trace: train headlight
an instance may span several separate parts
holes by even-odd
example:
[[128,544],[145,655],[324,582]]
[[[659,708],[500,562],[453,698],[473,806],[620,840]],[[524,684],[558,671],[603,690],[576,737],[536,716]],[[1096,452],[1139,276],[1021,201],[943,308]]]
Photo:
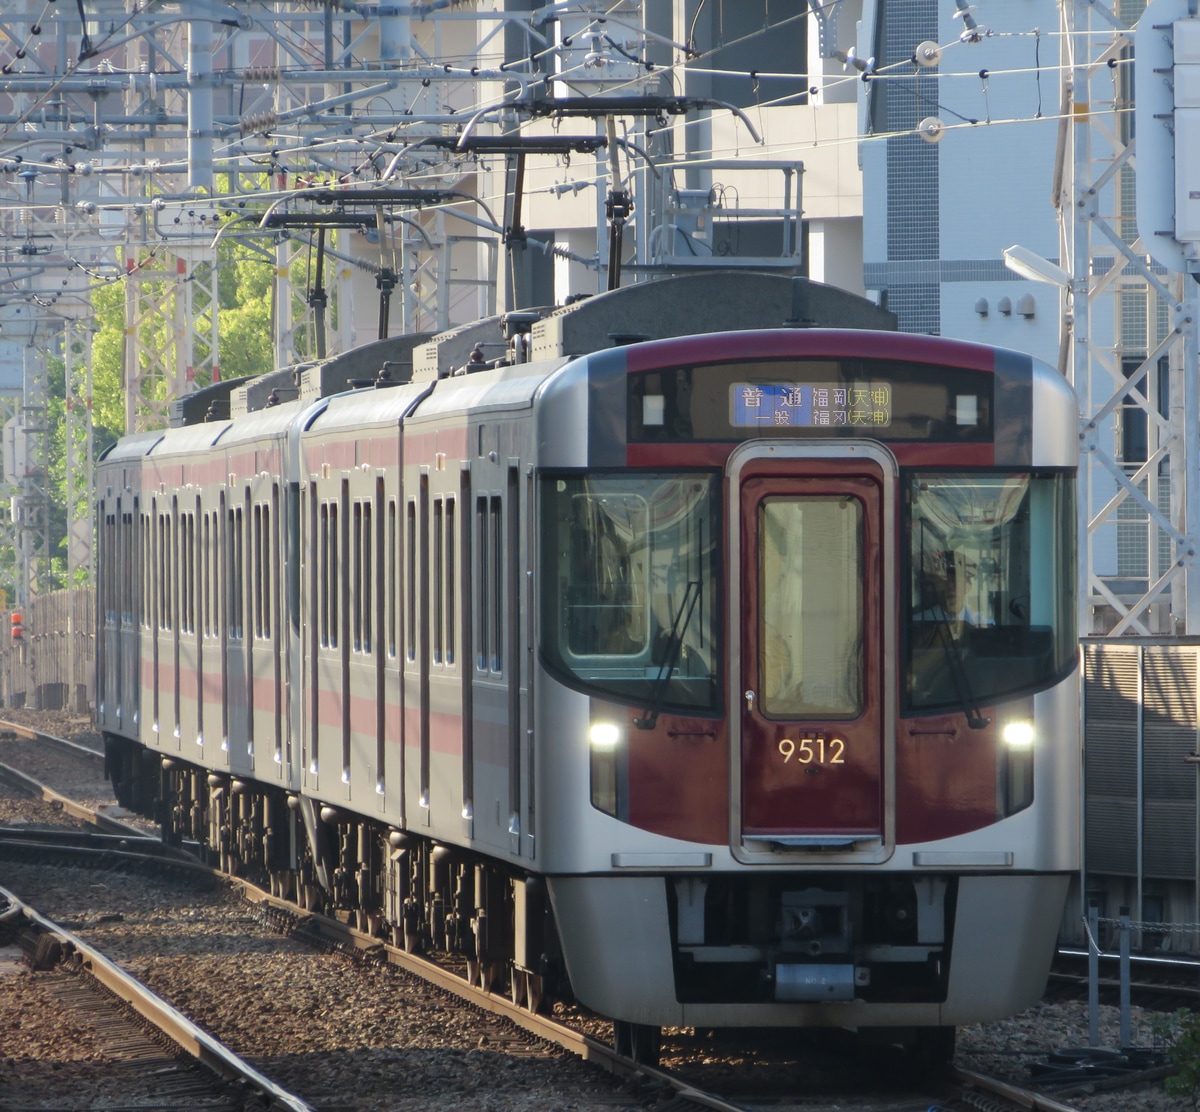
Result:
[[1002,737],[1006,745],[1014,749],[1028,749],[1032,747],[1034,740],[1034,728],[1032,722],[1021,720],[1007,723],[1002,729]]
[[610,751],[616,748],[620,741],[621,731],[615,723],[609,722],[596,722],[591,725],[589,732],[589,741],[592,747],[597,750]]

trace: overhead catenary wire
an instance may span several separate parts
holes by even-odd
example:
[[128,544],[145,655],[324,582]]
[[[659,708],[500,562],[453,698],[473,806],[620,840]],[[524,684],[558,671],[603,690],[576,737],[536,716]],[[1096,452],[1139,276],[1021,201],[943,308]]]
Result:
[[[396,166],[415,149],[412,144],[391,151],[378,130],[346,134],[332,128],[324,138],[314,138],[310,129],[296,130],[290,135],[270,134],[271,141],[256,151],[244,135],[232,142],[217,157],[219,172],[230,175],[267,174],[269,168],[252,160],[269,158],[270,166],[293,177],[323,170],[331,175],[342,175],[345,180],[362,175],[368,178],[379,169],[374,160],[385,154]],[[670,63],[655,66],[651,72],[659,79],[676,80],[681,73],[692,72],[745,78],[750,81],[781,79],[799,80],[806,76],[710,68],[696,66],[717,53],[718,47],[701,54],[692,50]],[[910,133],[900,131],[828,140],[815,138],[786,147],[774,146],[775,155],[801,154],[818,146],[871,143]],[[405,174],[405,180],[416,185],[443,180],[447,172],[455,172],[453,160],[430,158]],[[103,168],[104,173],[153,173],[184,172],[187,163],[181,159]],[[702,168],[706,162],[743,157],[740,144],[715,150],[706,158],[674,158],[667,165],[672,171],[695,167]],[[871,73],[870,80],[897,83],[911,82],[912,70],[903,62]],[[1060,67],[1042,67],[1039,56],[1033,67],[988,70],[992,78],[1034,73],[1040,85],[1043,70],[1047,75],[1059,72]],[[1061,120],[1063,115],[1046,116],[1042,114],[1040,100],[1034,115],[992,119],[989,112],[985,126],[1008,126],[1039,120]],[[949,124],[946,130],[979,125],[980,121],[947,106],[939,94],[937,108],[960,120],[960,125]],[[485,206],[497,204],[501,198],[493,194],[461,202],[428,206],[427,212],[445,208],[451,211],[462,204],[475,203]],[[49,162],[30,158],[22,165],[49,173],[70,172],[59,160]],[[759,110],[789,105],[805,94],[789,93],[783,96],[759,101],[754,107]],[[968,72],[939,71],[935,74],[940,88],[946,89],[954,78],[976,76]],[[1035,51],[1040,53],[1042,32],[993,32],[989,37],[1035,36]],[[648,131],[651,139],[662,131],[676,131],[696,125],[696,121],[672,120],[669,128]],[[92,52],[93,59],[112,44],[119,29],[113,27]],[[734,41],[744,42],[802,16],[797,14]],[[264,201],[273,196],[286,197],[294,191],[285,188],[277,191],[255,191],[255,200]],[[577,67],[542,77],[549,80],[569,79],[582,70]],[[847,81],[860,81],[860,75],[852,74],[840,81],[823,81],[826,88],[835,89]],[[306,106],[288,110],[290,116],[298,121],[310,118]],[[350,152],[358,158],[348,170],[337,160]],[[233,193],[227,197],[214,198],[221,203],[236,204],[238,198],[249,194]],[[562,49],[562,44],[554,44],[541,51],[540,58]],[[147,203],[144,198],[127,200],[123,207],[136,207]],[[59,206],[46,205],[44,209],[23,203],[22,207],[33,211],[49,211]],[[471,174],[471,163],[459,162],[457,172]],[[530,194],[552,192],[552,186],[530,188]],[[477,52],[455,60],[483,60]],[[477,97],[475,103],[485,107],[488,103],[487,97]],[[34,105],[44,103],[50,92],[43,92]],[[401,125],[383,134],[395,136],[402,129]],[[68,72],[84,72],[77,61]],[[463,112],[451,109],[451,115],[462,119]],[[103,207],[109,210],[123,206],[106,203]],[[503,97],[490,103],[503,107]],[[398,80],[405,80],[404,71],[398,70]],[[944,49],[949,50],[962,44],[950,43]],[[422,123],[421,117],[414,117],[413,123]],[[27,110],[27,116],[37,109],[33,107]],[[309,46],[309,56],[316,56]]]

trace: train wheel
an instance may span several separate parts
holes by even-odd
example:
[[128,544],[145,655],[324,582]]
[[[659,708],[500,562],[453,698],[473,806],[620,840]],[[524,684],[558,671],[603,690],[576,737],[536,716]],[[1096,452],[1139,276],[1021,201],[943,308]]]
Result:
[[661,1037],[661,1030],[659,1026],[642,1024],[626,1021],[614,1020],[614,1048],[617,1053],[629,1058],[642,1065],[657,1066],[659,1062]]
[[526,1006],[529,1011],[536,1014],[541,1008],[543,1001],[544,987],[543,976],[531,973],[526,976]]
[[478,986],[481,982],[481,964],[478,959],[467,959],[466,974],[466,980],[473,986]]
[[485,992],[491,992],[502,971],[502,967],[500,963],[494,962],[481,962],[479,985]]
[[523,1005],[527,991],[527,974],[522,970],[514,966],[510,970],[510,998],[513,1004],[519,1007]]

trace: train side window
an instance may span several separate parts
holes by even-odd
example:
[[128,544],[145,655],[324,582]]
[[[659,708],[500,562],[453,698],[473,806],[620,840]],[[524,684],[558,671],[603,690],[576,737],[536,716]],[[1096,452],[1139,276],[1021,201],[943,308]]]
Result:
[[112,555],[118,539],[118,534],[115,526],[116,518],[114,514],[106,514],[104,518],[104,544],[101,550],[104,560],[100,567],[99,581],[104,591],[103,612],[106,623],[111,623],[116,620],[118,599],[114,592],[116,581],[111,572],[111,566],[114,561],[120,558],[120,554]]
[[319,642],[321,647],[326,648],[329,644],[329,606],[330,592],[329,569],[329,505],[323,502],[320,506],[320,531],[318,557],[320,571],[319,620]]
[[200,542],[201,547],[200,564],[200,616],[204,638],[211,637],[210,584],[210,571],[211,557],[209,548],[210,538],[210,522],[209,517],[206,513],[201,515]]
[[137,579],[136,574],[137,562],[140,556],[140,547],[139,522],[136,514],[127,514],[121,518],[124,537],[123,556],[128,562],[122,565],[125,570],[123,578],[125,598],[125,605],[122,612],[123,622],[132,626],[136,621],[139,609],[139,602],[136,591]]
[[187,533],[187,513],[178,513],[177,518],[177,547],[175,563],[178,580],[178,624],[180,632],[186,634],[188,630],[187,611],[187,596],[189,583]]
[[476,555],[477,561],[475,581],[478,594],[477,603],[477,619],[476,642],[478,649],[476,668],[480,671],[486,671],[488,663],[489,625],[489,602],[490,596],[488,572],[489,565],[488,552],[489,545],[488,518],[488,499],[480,496],[476,501]]
[[177,508],[174,504],[167,519],[168,541],[167,612],[167,628],[173,630],[179,625],[180,599],[180,572],[182,537],[182,530]]
[[197,499],[197,510],[189,515],[189,548],[191,567],[191,598],[189,602],[189,610],[190,632],[195,633],[199,630],[201,617],[200,613],[202,589],[202,554],[198,542],[197,519],[202,524],[203,518],[199,508],[199,499]]
[[157,628],[161,630],[166,628],[166,619],[165,615],[166,603],[166,562],[165,547],[167,536],[166,518],[160,511],[157,515],[156,590],[156,596],[158,609],[157,622]]
[[447,665],[453,665],[455,658],[455,637],[456,603],[455,585],[456,547],[456,519],[454,498],[447,498],[445,505],[445,658]]
[[[107,623],[116,622],[120,600],[116,593],[117,581],[112,572],[113,558],[108,558],[102,566],[100,580],[104,590],[104,603],[103,612]],[[115,553],[114,546],[118,541],[119,537],[116,527],[116,515],[106,514],[104,520],[105,544],[101,552],[109,554]],[[120,553],[117,553],[116,559],[120,559]]]
[[329,576],[329,646],[335,649],[339,646],[340,599],[342,587],[340,568],[341,535],[339,528],[339,504],[332,501],[329,505],[329,543],[328,554]]
[[398,525],[396,500],[389,500],[387,507],[387,538],[386,542],[387,592],[386,606],[387,612],[387,654],[389,659],[395,659],[397,654],[397,615],[399,603],[398,588],[398,566],[397,533]]
[[262,506],[255,504],[252,510],[251,562],[253,571],[252,584],[253,626],[254,638],[263,637],[263,591],[262,587],[263,535]]
[[370,502],[364,502],[362,506],[362,573],[358,583],[361,602],[362,626],[362,650],[364,654],[372,654],[373,599],[373,551],[372,506]]
[[[140,595],[148,602],[152,599],[154,566],[153,555],[153,530],[149,514],[143,513],[140,518],[143,568],[143,590]],[[147,605],[143,605],[140,616],[140,627],[147,630],[151,627],[152,615],[151,608]]]
[[[130,625],[133,620],[133,581],[132,568],[134,555],[133,548],[133,530],[132,519],[128,513],[123,513],[120,517],[120,543],[121,565],[126,571],[125,575],[120,576],[121,625]],[[114,524],[119,519],[114,516]]]
[[175,570],[173,578],[174,600],[174,625],[182,632],[186,632],[187,624],[186,601],[187,571],[187,514],[179,512],[177,505],[173,514],[174,542],[173,555]]
[[[137,604],[137,590],[133,588],[137,576],[130,575],[120,576],[120,567],[125,565],[120,565],[109,572],[111,576],[124,578],[125,612],[121,618],[123,625],[132,625],[134,618],[134,608]],[[124,525],[125,544],[120,551],[130,567],[138,557],[137,547],[139,538],[133,527],[134,518],[127,513],[120,519]]]
[[212,632],[214,637],[220,636],[222,625],[222,610],[220,604],[221,595],[220,591],[222,562],[220,554],[220,511],[215,511],[210,514],[211,526],[210,544],[212,555],[211,582],[210,586],[212,602]]
[[263,599],[263,616],[264,637],[271,639],[273,632],[272,610],[273,574],[273,554],[275,550],[272,544],[272,522],[273,518],[270,505],[263,505],[263,536],[264,550],[262,583]]
[[153,540],[153,595],[155,602],[155,613],[152,619],[152,625],[156,630],[162,628],[163,598],[163,566],[164,560],[162,549],[165,532],[165,526],[161,512],[156,507],[153,520],[154,535]]
[[432,601],[433,619],[432,639],[433,661],[439,664],[444,662],[444,608],[443,585],[445,581],[444,510],[444,499],[438,498],[433,501],[433,597]]
[[195,542],[194,516],[189,512],[180,516],[180,620],[180,629],[182,633],[190,634],[194,632],[194,598]]
[[709,473],[665,473],[625,474],[543,473],[540,485],[540,643],[546,664],[569,683],[625,701],[693,711],[712,711],[720,705],[719,540],[719,478]]
[[187,633],[196,633],[196,571],[197,567],[196,550],[196,515],[188,511],[187,520]]
[[355,501],[352,512],[351,541],[352,551],[349,555],[353,566],[351,582],[353,593],[351,613],[353,647],[355,652],[370,654],[372,650],[372,561],[372,508],[370,502]]
[[112,552],[117,536],[114,526],[115,516],[104,512],[102,519],[100,558],[98,565],[98,575],[100,611],[106,624],[110,624],[114,619],[114,606],[115,598],[112,592],[113,585],[109,575],[109,563],[107,554]]
[[407,657],[410,662],[416,660],[417,652],[417,625],[416,621],[417,593],[417,523],[416,502],[411,498],[406,505],[406,532],[407,536],[406,553],[407,585],[406,595],[407,617],[406,627]]
[[241,640],[244,636],[244,577],[245,571],[244,548],[244,515],[242,507],[238,506],[229,511],[229,535],[228,539],[229,551],[228,566],[230,607],[228,631],[230,639]]
[[163,562],[163,629],[169,631],[174,629],[174,616],[175,594],[173,590],[177,565],[176,534],[174,519],[168,512],[164,517],[164,540],[162,556]]
[[493,496],[490,500],[489,514],[490,550],[491,557],[488,572],[491,579],[491,590],[490,595],[492,610],[490,625],[491,648],[490,655],[491,670],[496,673],[503,672],[503,601],[501,587],[503,583],[503,504],[500,496]]
[[[109,601],[108,611],[115,611],[116,591],[120,590],[122,605],[124,609],[124,596],[130,588],[131,576],[124,576],[125,582],[121,582],[118,570],[121,565],[118,560],[124,561],[128,548],[128,534],[122,529],[122,545],[116,548],[116,515],[108,515],[108,521],[113,523],[109,534],[112,539],[108,546],[108,564],[106,575]],[[106,615],[110,620],[115,621],[118,615],[114,612]]]
[[351,545],[352,574],[351,585],[353,592],[353,603],[351,616],[352,626],[352,641],[354,652],[363,651],[363,616],[364,565],[363,508],[361,502],[355,501],[352,508]]
[[197,512],[189,513],[189,559],[190,567],[189,632],[196,633],[199,626],[201,583],[200,573],[202,569],[197,540],[197,518],[200,512],[197,506]]

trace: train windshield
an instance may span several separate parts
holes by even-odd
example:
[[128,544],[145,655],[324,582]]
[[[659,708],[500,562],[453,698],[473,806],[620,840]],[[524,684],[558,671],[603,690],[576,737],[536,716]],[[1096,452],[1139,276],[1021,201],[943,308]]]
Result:
[[545,662],[570,684],[624,701],[687,711],[714,711],[718,704],[718,647],[715,640],[718,572],[718,483],[716,477],[697,473],[544,476],[541,487],[542,554],[541,645]]
[[1069,475],[1014,473],[919,473],[911,476],[908,487],[909,561],[907,700],[911,711],[967,709],[969,713],[997,698],[1046,686],[1070,667],[1077,655],[1074,486]]

